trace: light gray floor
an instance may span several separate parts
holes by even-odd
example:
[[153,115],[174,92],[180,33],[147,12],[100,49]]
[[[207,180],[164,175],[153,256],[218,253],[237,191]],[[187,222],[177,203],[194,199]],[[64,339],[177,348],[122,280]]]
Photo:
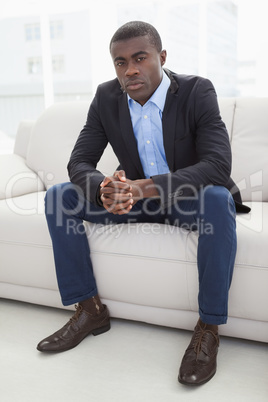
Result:
[[112,320],[112,329],[108,332],[97,337],[90,336],[74,349],[60,354],[50,355],[40,353],[35,348],[39,341],[64,325],[70,316],[71,312],[0,299],[1,347],[0,402],[70,402],[82,402],[86,401],[99,402],[178,402],[205,402],[268,402],[268,345],[254,342],[222,337],[218,360],[218,370],[214,378],[208,383],[200,387],[193,388],[184,386],[176,381],[181,358],[189,342],[191,336],[190,332],[115,319]]

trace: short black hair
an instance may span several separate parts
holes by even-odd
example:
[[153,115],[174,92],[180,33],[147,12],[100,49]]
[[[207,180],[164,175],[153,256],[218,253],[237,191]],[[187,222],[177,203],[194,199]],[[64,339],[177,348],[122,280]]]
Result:
[[154,46],[159,53],[162,49],[162,43],[161,38],[158,32],[151,24],[141,21],[130,21],[120,27],[115,33],[112,38],[110,42],[110,50],[113,43],[120,41],[128,40],[129,39],[148,35],[150,43]]

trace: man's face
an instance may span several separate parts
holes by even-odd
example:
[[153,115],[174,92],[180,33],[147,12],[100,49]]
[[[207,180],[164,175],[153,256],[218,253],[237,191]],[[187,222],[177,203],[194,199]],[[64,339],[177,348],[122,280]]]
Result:
[[135,100],[142,105],[145,104],[157,88],[161,82],[163,73],[162,68],[166,59],[166,51],[164,50],[159,53],[156,49],[150,42],[147,35],[126,40],[119,41],[111,44],[111,54],[114,64],[117,76],[123,90],[127,92],[131,98]]

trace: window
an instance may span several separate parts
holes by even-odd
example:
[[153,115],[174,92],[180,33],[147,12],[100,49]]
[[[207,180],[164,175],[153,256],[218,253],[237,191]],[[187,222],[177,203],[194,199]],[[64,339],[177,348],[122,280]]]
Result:
[[51,39],[62,39],[63,37],[63,22],[61,21],[51,21],[50,24],[50,35]]
[[36,24],[26,24],[25,27],[25,33],[26,41],[28,42],[32,41],[36,41],[40,40],[40,24],[34,23]]
[[53,72],[56,73],[64,73],[65,69],[64,55],[55,55],[53,56],[52,57],[52,62]]
[[42,73],[42,61],[41,57],[30,57],[32,58],[28,58],[27,62],[28,66],[28,70],[27,68],[28,74],[36,75]]
[[[38,23],[35,23],[31,24],[26,24],[25,27],[25,37],[27,42],[35,41],[39,41],[41,39],[40,24]],[[63,22],[61,21],[51,21],[50,24],[50,38],[54,40],[57,39],[63,39]]]

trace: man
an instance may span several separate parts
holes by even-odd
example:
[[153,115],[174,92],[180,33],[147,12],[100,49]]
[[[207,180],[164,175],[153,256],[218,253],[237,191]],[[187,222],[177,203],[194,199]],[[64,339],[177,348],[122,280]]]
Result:
[[[100,302],[94,277],[88,242],[85,232],[77,234],[67,231],[69,218],[81,227],[83,220],[95,223],[127,223],[127,221],[168,223],[174,225],[188,225],[189,229],[199,230],[200,222],[211,224],[212,233],[199,232],[198,255],[199,287],[199,319],[192,338],[183,358],[178,379],[182,384],[199,385],[209,381],[216,372],[216,360],[219,343],[218,326],[227,322],[227,312],[228,292],[231,282],[236,250],[235,210],[246,211],[237,188],[230,177],[231,165],[231,154],[228,135],[220,116],[214,88],[210,81],[199,77],[179,75],[163,69],[166,59],[159,34],[150,24],[134,21],[126,24],[117,30],[111,40],[110,51],[118,78],[100,85],[90,107],[86,123],[75,145],[68,166],[71,182],[55,186],[48,190],[46,197],[46,214],[53,245],[57,277],[63,305],[78,303],[77,312],[64,327],[38,344],[37,349],[44,352],[61,352],[75,347],[89,334],[98,335],[110,329],[108,308]],[[110,142],[121,165],[112,177],[106,177],[95,168],[108,142]]]

